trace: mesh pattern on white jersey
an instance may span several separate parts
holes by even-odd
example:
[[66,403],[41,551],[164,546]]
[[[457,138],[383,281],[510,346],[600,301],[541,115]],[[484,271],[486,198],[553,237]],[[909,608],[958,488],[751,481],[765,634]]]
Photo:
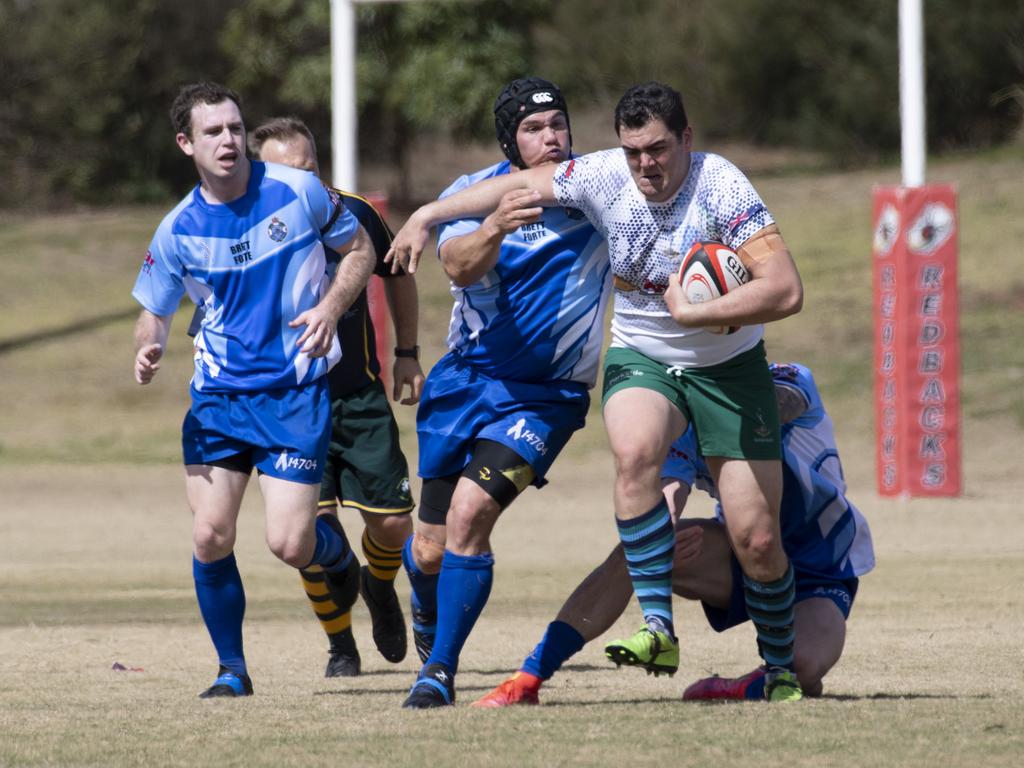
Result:
[[581,209],[607,239],[613,273],[640,289],[631,292],[615,291],[614,344],[633,348],[663,362],[688,366],[717,364],[755,345],[762,335],[761,326],[749,326],[732,335],[722,336],[695,329],[682,328],[672,318],[662,297],[669,281],[677,272],[682,259],[694,242],[706,240],[717,241],[736,249],[754,234],[775,221],[750,183],[736,167],[719,155],[691,152],[691,167],[682,187],[671,200],[661,203],[649,202],[636,187],[621,148],[585,155],[560,165],[554,175],[554,192],[560,204]]

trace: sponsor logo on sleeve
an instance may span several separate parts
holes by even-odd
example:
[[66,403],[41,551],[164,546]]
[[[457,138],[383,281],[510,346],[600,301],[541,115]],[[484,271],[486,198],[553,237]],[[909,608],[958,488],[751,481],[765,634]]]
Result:
[[153,266],[156,263],[151,254],[151,251],[147,251],[145,255],[144,260],[142,264],[141,269],[144,274],[149,275]]

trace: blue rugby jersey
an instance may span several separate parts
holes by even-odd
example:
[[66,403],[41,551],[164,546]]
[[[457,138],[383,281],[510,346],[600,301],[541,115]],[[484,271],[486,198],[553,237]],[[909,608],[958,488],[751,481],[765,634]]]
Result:
[[[610,270],[605,242],[581,213],[561,208],[545,208],[542,220],[524,226],[504,238],[495,268],[471,286],[451,288],[454,303],[447,341],[448,348],[492,378],[536,382],[566,380],[594,386],[602,347],[605,308],[610,294]],[[481,180],[509,173],[510,163],[505,161],[456,180],[440,197],[446,197]],[[439,246],[451,238],[468,234],[480,227],[480,219],[467,219],[446,223],[439,232]]]
[[[781,507],[781,522],[783,546],[792,561],[800,570],[834,578],[848,578],[863,575],[874,567],[875,561],[870,531],[866,520],[845,496],[846,488],[831,421],[825,410],[810,369],[796,364],[771,364],[771,371],[775,384],[792,388],[802,396],[808,405],[803,414],[782,426],[783,471],[784,483]],[[717,499],[718,493],[698,449],[694,432],[691,426],[672,446],[662,474],[701,488]],[[722,519],[720,504],[715,514]]]
[[185,292],[203,309],[205,317],[195,339],[193,387],[202,392],[253,392],[305,384],[323,375],[341,356],[337,340],[327,357],[311,359],[295,345],[306,327],[290,328],[288,323],[318,303],[329,287],[324,246],[337,249],[351,241],[359,222],[345,209],[339,195],[328,192],[313,174],[277,164],[253,162],[246,195],[227,204],[212,204],[203,199],[198,186],[163,219],[154,236],[132,293],[144,308],[161,317],[173,314]]

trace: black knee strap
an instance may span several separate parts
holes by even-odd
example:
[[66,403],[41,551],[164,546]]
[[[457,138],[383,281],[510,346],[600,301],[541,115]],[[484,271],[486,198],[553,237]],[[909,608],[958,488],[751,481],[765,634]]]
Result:
[[515,499],[536,478],[532,468],[519,454],[502,444],[491,441],[482,440],[477,442],[472,459],[461,475],[472,481],[494,498],[502,510],[506,509]]

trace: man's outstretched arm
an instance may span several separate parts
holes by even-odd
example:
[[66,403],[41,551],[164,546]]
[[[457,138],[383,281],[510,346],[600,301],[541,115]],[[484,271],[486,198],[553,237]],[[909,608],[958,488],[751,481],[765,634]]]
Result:
[[496,209],[504,196],[515,190],[526,190],[534,193],[521,199],[519,212],[521,216],[540,216],[542,207],[556,204],[553,183],[554,166],[546,165],[481,181],[457,193],[422,206],[412,214],[396,235],[385,259],[396,273],[401,267],[410,274],[415,272],[421,255],[428,241],[430,229],[444,221],[467,218],[482,218]]

